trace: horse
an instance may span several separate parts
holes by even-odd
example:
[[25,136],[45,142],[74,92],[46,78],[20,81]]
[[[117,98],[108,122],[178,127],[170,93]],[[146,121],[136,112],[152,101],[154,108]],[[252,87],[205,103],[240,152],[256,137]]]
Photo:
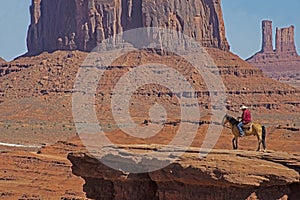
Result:
[[[245,130],[245,136],[256,135],[258,140],[258,146],[257,151],[261,151],[260,150],[261,143],[263,145],[263,149],[265,152],[266,148],[266,128],[260,124],[258,123],[253,123],[251,127],[247,130]],[[226,114],[223,119],[222,124],[224,127],[228,122],[231,126],[231,130],[234,136],[233,140],[232,141],[233,149],[238,149],[238,137],[241,137],[237,126],[239,122],[238,120]]]

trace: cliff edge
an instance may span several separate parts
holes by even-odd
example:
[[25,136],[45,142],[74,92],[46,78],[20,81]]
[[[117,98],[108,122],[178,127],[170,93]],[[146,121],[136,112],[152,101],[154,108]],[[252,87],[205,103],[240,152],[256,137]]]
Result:
[[[261,153],[245,151],[214,150],[201,160],[199,157],[199,149],[195,148],[191,148],[181,157],[169,166],[157,171],[140,174],[132,174],[114,170],[106,166],[88,153],[72,153],[67,156],[73,165],[72,170],[75,175],[80,176],[86,181],[83,188],[89,198],[98,199],[128,199],[132,200],[139,199],[200,199],[266,199],[296,199],[300,196],[299,173],[300,169],[299,160],[299,156],[276,152]],[[147,160],[147,154],[152,151],[158,151],[148,146],[143,147],[139,146],[130,145],[128,146],[122,146],[119,152],[114,149],[107,148],[111,162],[123,162],[124,166],[137,162],[134,153],[122,153],[122,147],[128,151],[135,151],[145,155],[143,161]]]

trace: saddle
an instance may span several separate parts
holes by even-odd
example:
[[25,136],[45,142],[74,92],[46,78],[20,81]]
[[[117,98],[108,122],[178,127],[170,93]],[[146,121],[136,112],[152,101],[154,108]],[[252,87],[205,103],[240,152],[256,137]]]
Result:
[[252,128],[253,122],[249,122],[249,123],[243,125],[242,128],[245,130],[250,130]]

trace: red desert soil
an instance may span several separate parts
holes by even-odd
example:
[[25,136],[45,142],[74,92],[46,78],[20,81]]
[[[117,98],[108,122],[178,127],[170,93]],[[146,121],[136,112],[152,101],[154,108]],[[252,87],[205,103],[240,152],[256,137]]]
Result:
[[69,145],[65,142],[60,142],[52,147],[47,147],[47,151],[43,153],[43,147],[41,150],[13,148],[3,147],[1,148],[0,161],[0,199],[86,199],[82,188],[84,181],[78,177],[72,174],[71,167],[72,165],[67,158],[67,154],[73,150],[76,146],[72,145]]

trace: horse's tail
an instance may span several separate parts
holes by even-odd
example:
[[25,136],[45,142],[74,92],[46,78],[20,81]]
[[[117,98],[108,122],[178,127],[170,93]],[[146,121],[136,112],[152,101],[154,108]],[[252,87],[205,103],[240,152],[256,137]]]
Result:
[[262,126],[262,140],[263,148],[266,149],[266,130],[265,126]]

